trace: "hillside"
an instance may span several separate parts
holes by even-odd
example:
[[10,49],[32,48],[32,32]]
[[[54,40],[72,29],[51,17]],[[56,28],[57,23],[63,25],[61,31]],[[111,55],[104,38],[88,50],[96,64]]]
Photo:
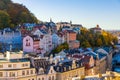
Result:
[[14,3],[10,0],[0,0],[0,29],[5,28],[3,27],[8,27],[8,26],[12,28],[13,27],[19,24],[25,23],[29,23],[27,22],[32,23],[36,22],[34,23],[38,22],[37,18],[24,6],[22,4]]

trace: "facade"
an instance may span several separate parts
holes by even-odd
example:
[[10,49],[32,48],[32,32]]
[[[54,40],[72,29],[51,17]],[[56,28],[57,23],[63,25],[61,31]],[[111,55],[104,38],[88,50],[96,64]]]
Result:
[[43,57],[40,58],[40,57],[36,58],[31,58],[32,65],[36,68],[36,73],[37,79],[35,80],[56,80],[57,79],[56,76],[56,71],[54,70],[54,66],[50,64],[50,62],[48,58],[46,57],[41,58]]
[[[13,54],[9,52],[7,54],[6,52],[6,57],[2,58],[1,56],[0,59],[0,80],[36,80],[35,72],[35,68],[31,67],[30,62],[31,61],[27,58],[22,58],[18,57],[20,58],[15,58],[19,53]],[[10,56],[11,54],[14,55],[14,58],[12,58]]]
[[72,41],[76,40],[76,34],[77,36],[76,32],[75,32],[72,30],[67,30],[66,35],[66,39],[68,40],[66,40],[68,44],[71,40]]
[[69,48],[71,49],[75,49],[80,47],[80,42],[77,40],[73,40],[75,41],[70,41],[69,44]]
[[54,34],[56,33],[52,34],[52,42],[53,48],[57,47],[58,45],[62,44],[62,40],[61,37],[60,37],[56,34]]
[[52,36],[49,34],[44,34],[46,35],[41,35],[40,40],[40,45],[41,53],[43,54],[47,52],[49,52],[53,49],[52,44]]
[[3,52],[8,51],[6,50],[10,50],[10,44],[12,47],[11,51],[12,50],[18,50],[22,49],[22,41],[21,32],[20,31],[16,29],[17,30],[13,30],[9,28],[5,28],[5,29],[0,31],[0,42],[2,45],[2,49],[4,49]]
[[96,27],[90,29],[95,33],[100,33],[101,35],[102,31],[102,30],[99,26],[98,24]]
[[65,60],[59,63],[59,64],[55,66],[55,69],[57,73],[56,78],[57,76],[57,80],[72,80],[72,78],[77,76],[81,76],[85,75],[85,69],[84,68],[79,61],[72,60],[72,62],[68,60],[68,61]]
[[27,36],[23,38],[23,51],[26,52],[31,52],[40,53],[39,48],[40,40],[38,36],[34,35],[32,36]]
[[71,26],[71,24],[67,22],[58,22],[57,24],[56,22],[57,30],[60,30],[58,29],[63,28],[65,26]]

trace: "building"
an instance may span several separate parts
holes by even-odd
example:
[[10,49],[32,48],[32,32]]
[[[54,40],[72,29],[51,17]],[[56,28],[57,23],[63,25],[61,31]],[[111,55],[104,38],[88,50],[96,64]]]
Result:
[[69,44],[69,49],[75,49],[80,47],[80,42],[77,40],[73,40],[75,41],[70,41]]
[[56,22],[57,30],[61,30],[59,29],[62,28],[65,26],[71,26],[71,23],[65,22],[58,22],[57,24]]
[[36,70],[36,74],[37,78],[36,80],[56,80],[57,79],[56,74],[56,70],[55,72],[54,67],[50,62],[50,60],[46,57],[39,57],[37,58],[31,58],[32,65],[34,66]]
[[75,32],[72,30],[67,30],[66,35],[66,40],[68,44],[70,41],[75,41],[76,39],[76,34],[77,36],[76,32]]
[[68,61],[66,58],[65,60],[61,60],[56,66],[55,64],[55,68],[54,66],[55,70],[57,73],[56,78],[57,76],[57,80],[72,80],[73,77],[85,75],[85,71],[83,66],[82,65],[80,61],[78,61],[72,60],[72,61],[68,59]]
[[41,35],[40,40],[40,45],[41,53],[43,54],[47,52],[51,52],[53,48],[52,45],[52,36],[49,34],[44,34],[46,35]]
[[39,51],[40,48],[39,46],[40,44],[40,40],[38,36],[36,35],[32,35],[34,36],[27,36],[23,38],[23,51],[26,52],[31,52],[40,53],[40,49]]
[[21,48],[22,50],[22,41],[21,32],[19,30],[15,29],[13,30],[9,28],[5,28],[5,29],[0,31],[0,42],[2,45],[2,50],[3,48],[2,52],[9,51],[10,50],[10,46],[11,44],[12,48],[11,50],[15,50],[13,51],[17,50],[16,51],[18,50],[18,52]]
[[101,35],[102,31],[102,30],[99,26],[98,24],[96,27],[89,29],[93,31],[93,33],[100,33]]
[[53,34],[52,35],[52,42],[53,48],[55,48],[59,45],[63,43],[61,37],[60,37],[55,33]]
[[[20,55],[23,53],[14,53],[14,54],[10,52],[7,52],[6,55],[6,57],[0,57],[0,80],[36,80],[35,68],[32,67],[30,63],[30,60],[27,58],[25,58],[21,57],[21,58],[17,55],[19,54]],[[11,53],[13,57],[11,59]],[[18,58],[15,57],[18,56]]]

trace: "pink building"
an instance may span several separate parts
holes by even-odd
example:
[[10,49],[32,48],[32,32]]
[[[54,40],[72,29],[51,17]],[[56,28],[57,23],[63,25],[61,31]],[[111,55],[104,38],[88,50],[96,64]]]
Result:
[[31,52],[40,53],[40,48],[39,47],[40,41],[38,37],[36,36],[27,36],[23,38],[23,51],[26,52]]
[[67,30],[66,37],[67,40],[66,40],[68,44],[71,40],[72,41],[76,40],[76,34],[77,36],[76,32],[75,32],[72,30]]

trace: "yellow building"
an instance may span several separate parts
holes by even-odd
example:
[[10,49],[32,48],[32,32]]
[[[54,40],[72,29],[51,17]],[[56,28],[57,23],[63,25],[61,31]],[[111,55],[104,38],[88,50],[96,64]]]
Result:
[[57,80],[72,80],[73,77],[82,76],[86,75],[85,74],[84,69],[84,67],[79,67],[81,68],[78,68],[71,70],[63,72],[61,72],[57,73]]
[[0,54],[0,80],[36,80],[36,73],[35,68],[32,67],[30,63],[30,60],[27,58],[25,58],[21,55],[23,55],[23,52],[22,51],[18,52],[8,52],[8,50],[5,54],[4,56],[4,54]]
[[72,80],[73,77],[81,76],[85,75],[85,69],[84,68],[78,60],[78,62],[74,60],[70,61],[71,60],[63,60],[63,61],[59,63],[59,64],[54,67],[54,68],[57,73],[56,78],[57,76],[57,80]]
[[9,80],[7,79],[16,80],[36,80],[35,72],[35,68],[33,68],[30,66],[30,62],[28,58],[23,58],[19,59],[9,59],[11,60],[1,59],[0,62],[0,80]]

